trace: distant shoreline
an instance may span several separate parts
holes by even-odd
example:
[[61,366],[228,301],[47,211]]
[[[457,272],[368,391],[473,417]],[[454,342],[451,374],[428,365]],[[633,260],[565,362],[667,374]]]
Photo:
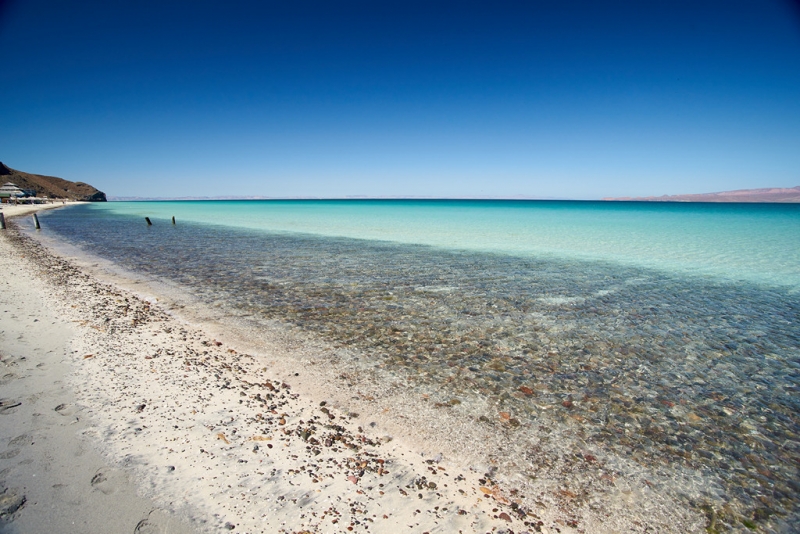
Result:
[[751,189],[699,194],[666,195],[655,197],[607,197],[599,199],[586,199],[539,197],[517,195],[513,196],[487,197],[446,197],[424,196],[366,196],[318,197],[312,196],[296,197],[242,196],[199,196],[163,197],[107,196],[110,202],[185,201],[238,200],[318,200],[322,201],[339,200],[423,200],[440,201],[445,200],[500,201],[548,201],[591,202],[661,202],[684,203],[800,203],[800,186],[792,188],[773,188]]
[[792,188],[767,188],[738,190],[722,192],[699,194],[665,195],[658,197],[630,197],[604,198],[605,201],[627,201],[650,202],[703,202],[726,203],[800,203],[800,186]]
[[800,203],[800,199],[796,200],[700,200],[666,199],[614,198],[592,199],[553,199],[531,198],[498,198],[486,197],[478,198],[446,197],[361,197],[357,198],[343,197],[190,197],[160,198],[138,197],[120,197],[118,198],[110,198],[108,202],[195,202],[218,201],[251,201],[255,200],[274,201],[400,201],[404,200],[415,201],[506,201],[529,202],[572,202],[623,203],[651,203],[674,204],[705,203],[728,204],[791,204]]

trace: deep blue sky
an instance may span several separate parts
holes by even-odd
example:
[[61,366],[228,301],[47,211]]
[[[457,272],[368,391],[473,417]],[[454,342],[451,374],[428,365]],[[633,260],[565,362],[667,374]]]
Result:
[[788,0],[576,2],[229,2],[0,0],[0,160],[13,168],[88,182],[114,196],[242,195],[342,197],[347,195],[512,196],[587,198],[705,192],[743,188],[800,185],[800,9]]

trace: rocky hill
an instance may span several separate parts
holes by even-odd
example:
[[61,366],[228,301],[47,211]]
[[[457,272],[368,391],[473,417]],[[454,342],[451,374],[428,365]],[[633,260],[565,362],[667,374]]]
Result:
[[105,193],[88,184],[81,182],[74,182],[57,177],[32,174],[12,169],[0,162],[0,185],[10,181],[23,190],[34,190],[39,197],[45,196],[49,198],[86,201],[107,201]]
[[639,197],[605,198],[602,200],[625,201],[679,202],[738,202],[761,203],[800,203],[800,186],[792,188],[768,188],[740,190],[702,194],[666,195],[658,197]]

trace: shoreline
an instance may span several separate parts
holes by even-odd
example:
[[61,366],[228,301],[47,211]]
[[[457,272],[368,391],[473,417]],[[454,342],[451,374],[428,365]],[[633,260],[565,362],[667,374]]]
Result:
[[[628,490],[625,502],[604,522],[577,514],[568,489],[559,503],[521,493],[489,467],[485,472],[434,453],[421,457],[418,443],[387,439],[385,422],[372,426],[364,416],[353,415],[353,407],[360,411],[370,402],[363,398],[345,401],[360,389],[350,384],[339,398],[323,407],[314,395],[313,382],[292,375],[277,355],[252,351],[238,343],[236,333],[225,335],[191,324],[163,302],[149,301],[99,279],[32,241],[25,254],[36,258],[52,290],[50,306],[77,322],[78,334],[71,340],[73,385],[94,427],[96,446],[101,446],[105,456],[126,464],[126,469],[155,500],[171,499],[168,510],[180,509],[176,502],[188,503],[181,511],[202,531],[233,525],[237,530],[273,532],[343,532],[349,529],[389,532],[412,527],[412,531],[474,532],[509,528],[515,532],[603,532],[636,525],[635,500],[654,500],[639,488]],[[689,511],[661,510],[663,517],[681,517],[680,525],[703,529]],[[303,376],[315,363],[306,361],[294,362]],[[12,239],[23,242],[30,238],[18,235]],[[681,530],[679,523],[666,528]]]

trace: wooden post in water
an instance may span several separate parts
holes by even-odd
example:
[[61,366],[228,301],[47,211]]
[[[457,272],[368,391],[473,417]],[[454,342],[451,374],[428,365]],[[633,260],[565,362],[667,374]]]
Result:
[[6,224],[5,220],[4,215],[1,211],[0,214],[0,229],[6,229]]
[[176,223],[175,216],[172,216],[172,224],[175,225]]
[[33,216],[36,230],[41,229],[38,217],[36,213],[34,213]]
[[145,219],[147,223],[148,226],[152,226],[152,223],[150,219],[148,218],[150,217],[145,217]]

